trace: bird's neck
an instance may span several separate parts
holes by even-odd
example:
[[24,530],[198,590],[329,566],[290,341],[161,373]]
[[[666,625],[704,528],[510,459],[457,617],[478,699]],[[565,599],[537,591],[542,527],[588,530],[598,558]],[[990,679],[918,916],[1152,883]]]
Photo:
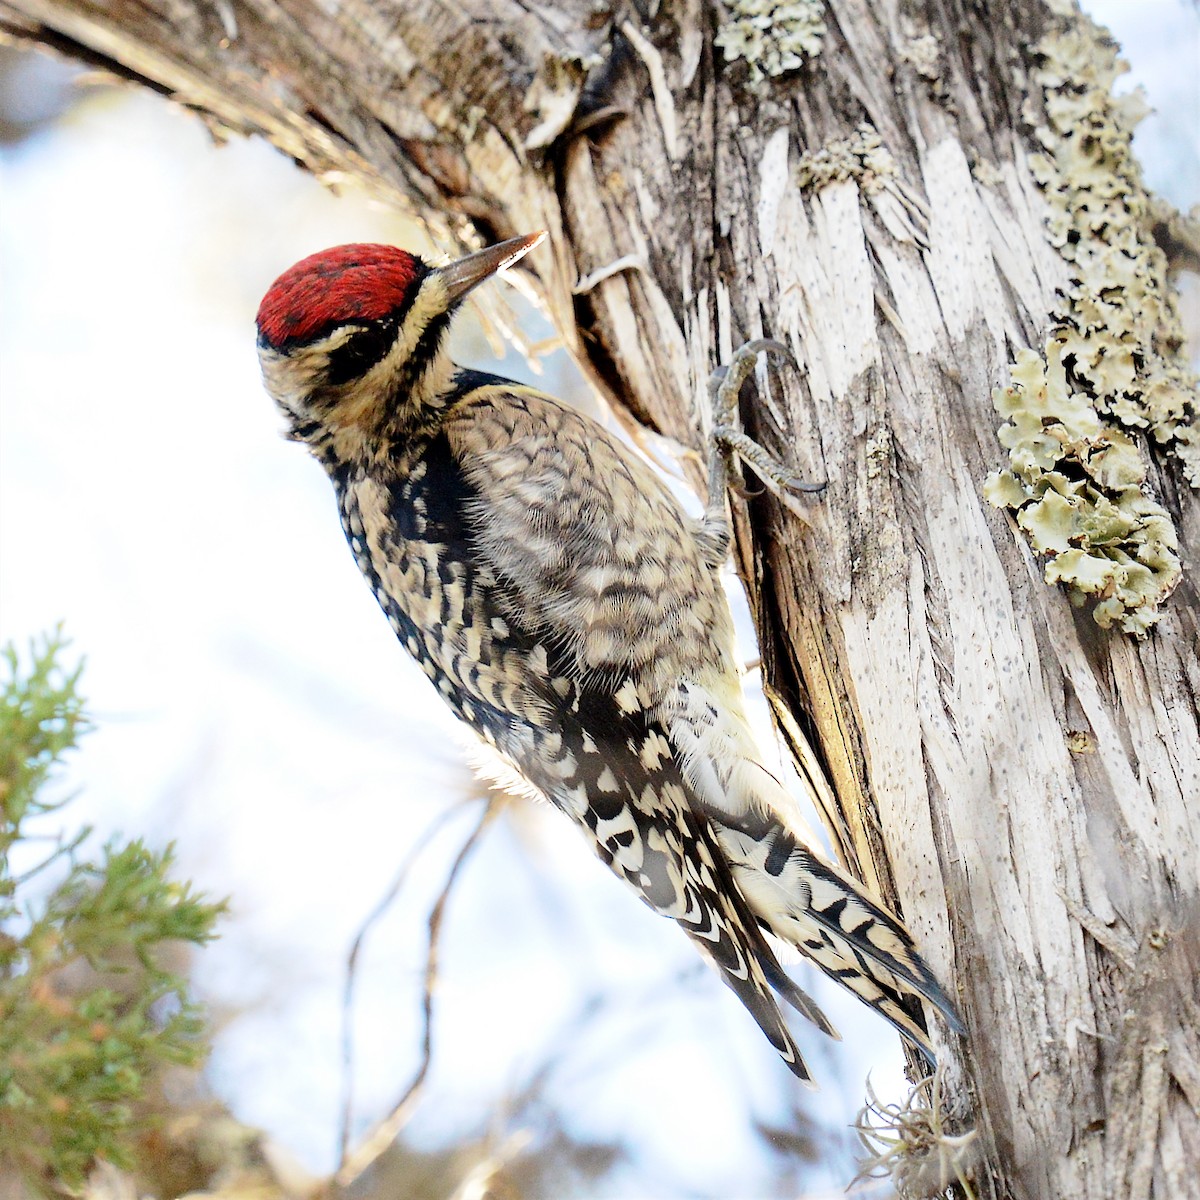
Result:
[[347,394],[316,423],[294,422],[291,437],[306,444],[313,455],[332,473],[341,473],[348,467],[369,471],[374,467],[392,462],[409,446],[428,441],[438,433],[449,407],[463,390],[456,385],[456,376],[463,374],[443,352],[416,372],[399,368],[382,388],[377,380],[371,388]]

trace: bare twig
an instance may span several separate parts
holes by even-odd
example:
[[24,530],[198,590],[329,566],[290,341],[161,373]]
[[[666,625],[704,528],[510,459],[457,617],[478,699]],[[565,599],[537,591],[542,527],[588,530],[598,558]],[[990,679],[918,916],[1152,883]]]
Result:
[[339,1170],[345,1166],[349,1150],[350,1127],[352,1122],[354,1055],[352,1014],[359,956],[368,933],[395,902],[412,868],[436,835],[462,808],[475,801],[476,797],[469,797],[440,812],[429,824],[415,843],[384,894],[359,927],[346,962],[346,972],[342,1008],[342,1112],[339,1147]]
[[[387,1150],[407,1121],[431,1066],[433,1043],[432,1033],[433,995],[437,983],[440,934],[447,902],[466,860],[487,827],[503,806],[507,797],[494,792],[488,798],[478,820],[458,852],[428,918],[428,936],[422,1000],[422,1034],[421,1057],[416,1073],[387,1116],[381,1120],[353,1152],[346,1155],[344,1142],[342,1161],[334,1178],[336,1186],[346,1188]],[[406,871],[422,846],[417,846],[406,865]],[[390,902],[390,898],[378,907],[372,919]],[[427,831],[421,843],[427,842],[433,831]],[[398,874],[396,890],[402,880]]]
[[449,1200],[481,1200],[502,1194],[492,1187],[502,1171],[521,1155],[533,1141],[533,1133],[528,1129],[519,1129],[508,1136],[504,1142],[491,1151],[480,1161],[473,1166],[451,1196]]

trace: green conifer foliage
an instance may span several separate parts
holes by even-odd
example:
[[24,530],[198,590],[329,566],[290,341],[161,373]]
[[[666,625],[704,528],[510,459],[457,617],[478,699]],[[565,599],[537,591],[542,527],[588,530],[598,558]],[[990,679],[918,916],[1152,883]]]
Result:
[[84,851],[88,829],[60,836],[61,817],[51,818],[71,797],[49,797],[46,785],[90,724],[77,689],[81,669],[64,667],[65,639],[57,632],[34,643],[24,661],[11,645],[0,651],[0,670],[7,670],[0,688],[0,1168],[20,1174],[33,1189],[49,1193],[79,1187],[98,1158],[122,1167],[132,1165],[138,1099],[153,1074],[169,1064],[196,1064],[205,1052],[201,1018],[169,956],[182,945],[206,943],[223,908],[171,878],[172,847],[156,852],[139,841],[107,843],[93,861]]

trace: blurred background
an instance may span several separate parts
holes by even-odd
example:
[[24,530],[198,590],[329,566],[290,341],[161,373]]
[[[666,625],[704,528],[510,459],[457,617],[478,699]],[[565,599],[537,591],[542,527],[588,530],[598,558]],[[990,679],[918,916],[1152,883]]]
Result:
[[[387,241],[434,253],[421,230],[346,186],[337,195],[259,140],[216,145],[202,123],[153,95],[113,88],[44,56],[0,49],[0,640],[20,643],[60,621],[87,663],[83,686],[97,725],[58,787],[80,793],[65,818],[178,846],[179,873],[233,904],[219,940],[194,958],[190,973],[216,1024],[205,1084],[242,1121],[261,1128],[308,1171],[325,1174],[336,1166],[346,1084],[341,1028],[347,957],[354,938],[427,831],[430,837],[364,945],[353,1013],[353,1136],[387,1113],[419,1066],[427,916],[483,806],[455,723],[395,641],[347,551],[328,483],[314,461],[279,437],[280,423],[259,382],[252,320],[261,294],[279,272],[306,253],[343,241]],[[537,806],[513,801],[482,837],[457,880],[445,914],[431,1068],[403,1130],[407,1195],[449,1195],[483,1155],[508,1157],[516,1196],[611,1198],[838,1196],[857,1170],[850,1124],[863,1101],[865,1077],[885,1100],[904,1095],[899,1043],[884,1024],[814,971],[795,969],[845,1035],[838,1045],[793,1022],[822,1091],[803,1093],[734,999],[671,924],[653,916],[599,864],[565,820]],[[1112,29],[1155,110],[1136,140],[1151,187],[1185,210],[1200,198],[1200,17],[1184,0],[1094,0],[1084,6]],[[474,315],[455,330],[456,358],[533,380],[524,357],[496,358]],[[590,405],[561,354],[542,358],[540,386]],[[553,332],[511,292],[529,342]],[[786,773],[759,696],[752,706],[777,770]],[[754,659],[753,636],[731,576],[745,660]]]

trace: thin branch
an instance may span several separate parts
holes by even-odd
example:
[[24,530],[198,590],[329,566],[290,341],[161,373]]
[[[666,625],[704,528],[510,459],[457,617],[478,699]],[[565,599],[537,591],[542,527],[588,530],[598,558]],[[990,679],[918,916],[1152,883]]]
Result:
[[437,834],[462,808],[475,801],[476,797],[468,797],[446,809],[431,821],[413,846],[387,890],[359,928],[346,961],[346,972],[342,1006],[342,1114],[339,1147],[339,1170],[344,1168],[348,1157],[354,1086],[353,1006],[359,956],[368,933],[395,902],[411,870]]
[[[422,1036],[421,1059],[414,1077],[386,1117],[378,1123],[351,1155],[344,1154],[334,1180],[339,1189],[348,1187],[388,1149],[408,1120],[430,1068],[433,1048],[433,996],[438,976],[438,953],[442,924],[448,899],[466,860],[487,827],[505,804],[507,797],[494,792],[488,798],[480,817],[459,850],[428,918],[428,938],[422,1001]],[[430,834],[428,830],[422,841],[427,841]]]

